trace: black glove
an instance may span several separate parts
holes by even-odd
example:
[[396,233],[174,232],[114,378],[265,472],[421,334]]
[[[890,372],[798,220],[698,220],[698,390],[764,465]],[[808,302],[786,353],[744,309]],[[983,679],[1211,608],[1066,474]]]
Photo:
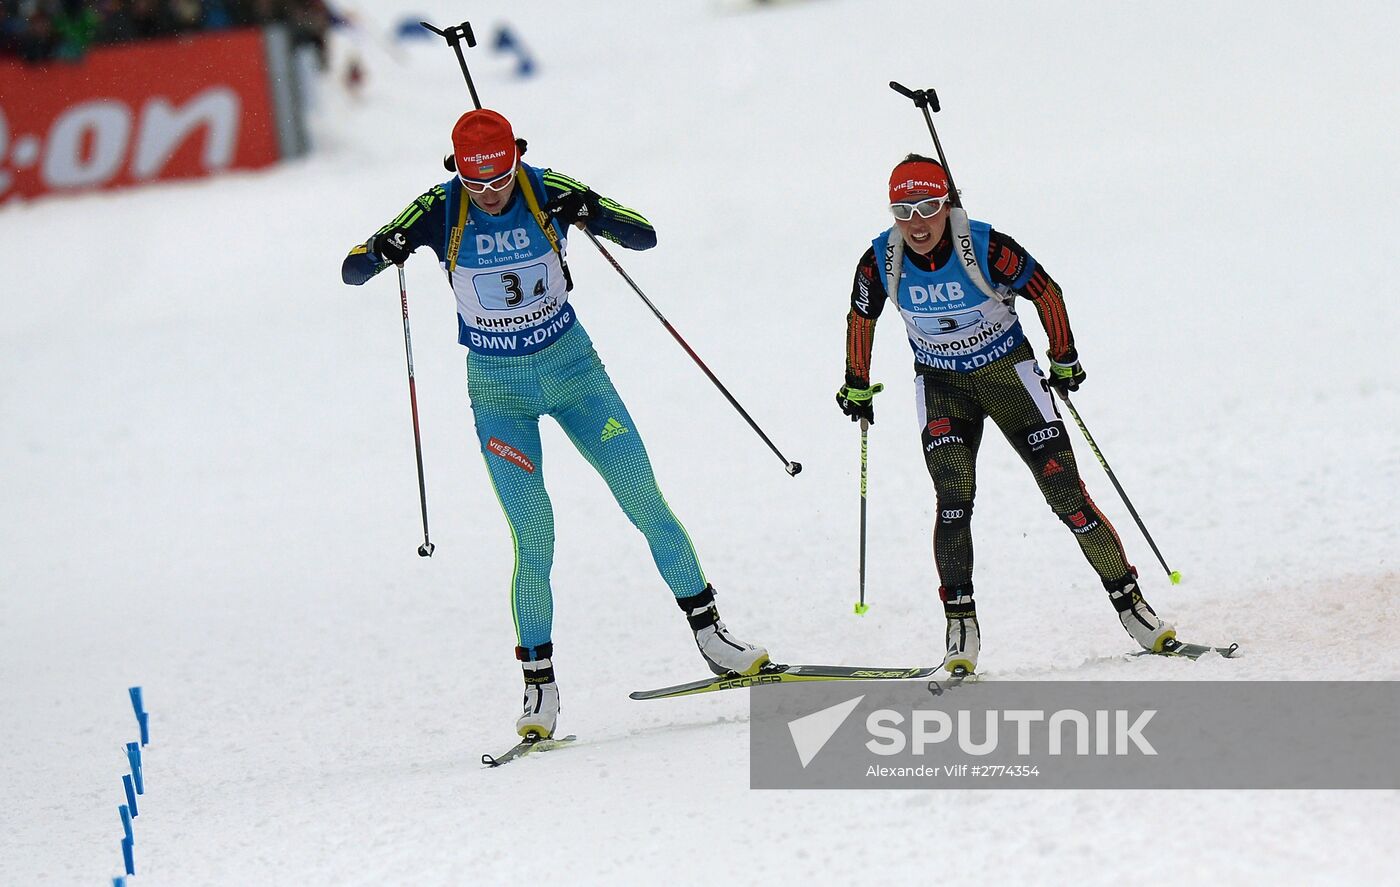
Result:
[[545,211],[565,226],[577,223],[585,223],[599,217],[601,213],[600,196],[590,188],[582,191],[571,190],[558,195],[546,204]]
[[874,425],[873,412],[873,396],[883,391],[883,383],[876,383],[866,388],[860,388],[844,385],[839,389],[836,395],[836,402],[844,414],[850,417],[853,422],[864,419],[869,424]]
[[1049,384],[1063,393],[1077,391],[1079,387],[1086,379],[1086,374],[1081,365],[1076,350],[1072,348],[1058,360],[1050,355],[1050,375],[1048,380]]
[[371,237],[367,245],[369,250],[380,259],[398,265],[403,265],[413,250],[409,245],[406,231],[401,228],[391,227]]

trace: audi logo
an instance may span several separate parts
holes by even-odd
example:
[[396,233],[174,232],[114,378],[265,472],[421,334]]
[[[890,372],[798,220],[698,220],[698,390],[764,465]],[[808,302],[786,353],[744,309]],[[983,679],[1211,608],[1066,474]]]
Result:
[[1027,439],[1029,445],[1035,445],[1057,437],[1060,433],[1058,427],[1049,427],[1030,434]]

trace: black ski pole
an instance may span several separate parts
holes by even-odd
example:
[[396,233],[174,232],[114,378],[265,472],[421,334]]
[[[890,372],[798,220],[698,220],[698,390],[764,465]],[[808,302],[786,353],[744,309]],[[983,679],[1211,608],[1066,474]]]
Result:
[[855,615],[864,615],[870,607],[865,603],[866,578],[867,504],[868,429],[869,421],[862,418],[859,423],[861,432],[860,467],[860,521],[859,544],[859,599],[854,608]]
[[1167,564],[1139,515],[1097,445],[1067,393],[1056,389],[1085,438],[1097,459],[1117,491],[1173,585],[1181,581],[1181,572],[1172,570]]
[[[584,232],[602,255],[623,278],[682,347],[770,449],[784,464],[785,469],[790,476],[795,476],[803,469],[800,463],[788,460],[694,351],[631,278],[616,259],[607,250],[592,232],[584,228]],[[444,38],[455,51],[474,104],[478,110],[482,107],[472,81],[461,45],[462,40],[466,40],[468,47],[475,46],[475,41],[469,21],[443,31],[426,22],[419,22],[423,27]]]
[[803,469],[801,464],[787,459],[744,408],[739,403],[640,288],[592,232],[585,228],[584,231],[603,256],[642,300],[666,329],[770,449],[784,464],[785,469],[790,476],[795,476]]
[[431,557],[435,548],[429,537],[429,533],[425,483],[414,374],[408,306],[404,270],[403,265],[398,265],[398,276],[401,293],[401,302],[407,365],[408,382],[417,467],[419,492],[424,534],[424,542],[418,549],[418,554],[423,557]]
[[922,112],[933,140],[939,161],[948,179],[948,186],[952,204],[957,207],[962,207],[959,191],[956,187],[933,123],[930,111],[936,112],[941,110],[935,89],[912,90],[892,80],[888,85],[894,90],[911,99]]
[[419,21],[421,26],[443,38],[453,48],[465,79],[475,108],[481,110],[482,106],[470,75],[460,43],[465,40],[469,49],[477,44],[469,22],[465,22],[445,30],[441,30],[426,22]]

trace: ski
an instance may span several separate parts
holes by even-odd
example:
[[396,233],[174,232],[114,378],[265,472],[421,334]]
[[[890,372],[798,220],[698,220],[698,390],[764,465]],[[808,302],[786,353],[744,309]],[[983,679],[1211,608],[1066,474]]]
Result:
[[1127,655],[1135,657],[1154,655],[1186,658],[1196,660],[1209,653],[1215,652],[1224,658],[1232,658],[1239,648],[1239,643],[1232,643],[1227,647],[1218,647],[1181,642],[1173,638],[1168,640],[1161,651],[1152,651],[1142,650],[1133,652]]
[[503,765],[532,752],[538,751],[542,752],[554,749],[577,740],[577,736],[572,734],[559,738],[553,738],[543,739],[532,733],[499,757],[494,757],[488,754],[483,754],[481,759],[484,766],[495,768]]
[[747,688],[758,685],[810,681],[855,680],[889,680],[923,678],[935,673],[937,668],[888,668],[810,665],[782,665],[769,663],[754,675],[729,675],[713,677],[662,688],[631,692],[630,699],[639,700],[678,697],[722,690]]

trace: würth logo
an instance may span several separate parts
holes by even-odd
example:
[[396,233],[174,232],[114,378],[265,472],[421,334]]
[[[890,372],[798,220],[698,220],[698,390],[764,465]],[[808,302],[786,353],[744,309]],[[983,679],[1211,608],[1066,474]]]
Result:
[[494,453],[504,459],[515,464],[527,472],[532,473],[536,470],[532,461],[518,450],[496,438],[492,437],[488,442],[488,448]]
[[929,422],[927,426],[928,433],[935,438],[950,433],[951,427],[951,420],[948,418],[937,418]]

